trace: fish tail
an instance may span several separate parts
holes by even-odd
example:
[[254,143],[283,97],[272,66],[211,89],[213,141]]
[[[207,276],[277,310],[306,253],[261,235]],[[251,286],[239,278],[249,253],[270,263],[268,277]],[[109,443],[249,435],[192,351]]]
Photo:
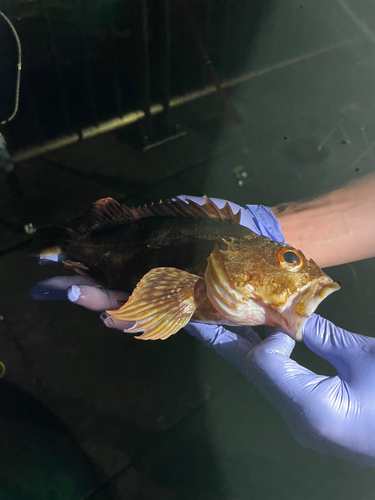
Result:
[[42,228],[37,230],[35,234],[34,239],[29,250],[29,254],[32,256],[42,257],[45,256],[58,255],[63,253],[62,247],[65,242],[70,239],[70,236],[73,231],[70,229],[62,227],[51,227],[49,228]]

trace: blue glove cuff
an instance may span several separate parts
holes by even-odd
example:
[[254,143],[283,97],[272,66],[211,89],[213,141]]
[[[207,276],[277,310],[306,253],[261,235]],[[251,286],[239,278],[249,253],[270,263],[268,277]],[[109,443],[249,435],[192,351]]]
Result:
[[246,205],[246,210],[251,214],[254,224],[257,228],[260,234],[268,237],[273,240],[278,242],[285,243],[285,239],[282,233],[280,225],[277,219],[273,214],[269,207],[261,205]]

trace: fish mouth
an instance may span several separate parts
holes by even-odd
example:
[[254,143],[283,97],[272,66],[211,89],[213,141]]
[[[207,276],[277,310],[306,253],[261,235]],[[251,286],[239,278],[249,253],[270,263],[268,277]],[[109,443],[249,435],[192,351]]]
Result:
[[302,291],[294,300],[292,305],[289,309],[289,314],[282,315],[283,322],[282,327],[294,340],[301,341],[303,337],[303,327],[307,318],[311,317],[321,302],[332,293],[341,289],[340,285],[327,276],[322,277],[324,278],[320,278],[308,286],[307,290]]

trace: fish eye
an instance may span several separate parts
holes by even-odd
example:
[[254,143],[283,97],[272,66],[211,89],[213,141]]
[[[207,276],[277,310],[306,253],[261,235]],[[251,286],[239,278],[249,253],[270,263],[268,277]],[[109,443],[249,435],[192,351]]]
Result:
[[282,266],[290,269],[291,270],[295,270],[300,268],[303,263],[303,259],[301,254],[297,251],[293,249],[289,248],[287,249],[282,249],[277,252],[277,258],[279,262]]
[[290,264],[298,264],[300,260],[300,258],[295,252],[289,251],[285,251],[282,256],[285,262],[286,262]]

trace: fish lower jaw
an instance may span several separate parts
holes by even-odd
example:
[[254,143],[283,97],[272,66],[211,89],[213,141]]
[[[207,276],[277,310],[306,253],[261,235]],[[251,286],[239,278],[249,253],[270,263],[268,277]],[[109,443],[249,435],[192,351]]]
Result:
[[285,316],[277,313],[267,318],[267,325],[273,326],[277,326],[283,330],[286,334],[296,341],[303,341],[303,327],[305,322],[307,318],[300,316],[296,316],[294,312],[290,311],[291,314]]
[[270,316],[293,340],[299,341],[303,341],[303,329],[305,321],[314,313],[320,303],[329,295],[335,291],[339,290],[340,286],[328,278],[318,280],[296,297],[281,311],[273,311]]

